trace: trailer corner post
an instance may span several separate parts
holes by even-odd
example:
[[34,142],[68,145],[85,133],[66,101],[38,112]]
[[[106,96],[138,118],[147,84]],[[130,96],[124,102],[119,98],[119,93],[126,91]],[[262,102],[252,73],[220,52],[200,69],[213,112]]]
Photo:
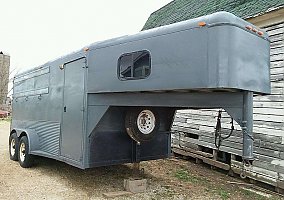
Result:
[[243,141],[243,158],[244,162],[250,162],[254,160],[253,151],[253,106],[253,92],[247,91],[246,90],[243,94],[243,119],[242,123]]

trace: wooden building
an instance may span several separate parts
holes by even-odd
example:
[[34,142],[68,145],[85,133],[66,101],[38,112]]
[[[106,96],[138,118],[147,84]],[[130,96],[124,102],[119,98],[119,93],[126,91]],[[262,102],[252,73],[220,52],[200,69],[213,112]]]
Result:
[[[238,125],[234,122],[234,130],[231,137],[223,141],[218,151],[215,144],[215,127],[218,114],[218,110],[182,110],[176,113],[176,117],[172,128],[173,132],[172,139],[172,148],[173,152],[183,155],[190,156],[216,167],[232,171],[246,177],[272,185],[278,190],[284,189],[284,0],[249,0],[219,1],[175,0],[151,14],[143,29],[144,30],[193,18],[223,10],[230,12],[260,27],[270,35],[271,45],[271,81],[272,91],[271,95],[254,97],[254,150],[256,159],[251,166],[245,166],[242,162],[242,134]],[[229,134],[231,129],[230,116],[223,110],[221,119],[222,125],[222,133],[224,137]]]

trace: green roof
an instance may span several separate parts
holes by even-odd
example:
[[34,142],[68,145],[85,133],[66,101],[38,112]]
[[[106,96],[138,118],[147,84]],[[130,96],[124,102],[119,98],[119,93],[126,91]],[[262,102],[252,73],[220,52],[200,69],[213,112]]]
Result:
[[142,30],[145,30],[178,22],[210,14],[220,11],[226,11],[244,19],[251,18],[279,8],[284,7],[284,0],[174,0],[168,4],[151,14],[144,26]]

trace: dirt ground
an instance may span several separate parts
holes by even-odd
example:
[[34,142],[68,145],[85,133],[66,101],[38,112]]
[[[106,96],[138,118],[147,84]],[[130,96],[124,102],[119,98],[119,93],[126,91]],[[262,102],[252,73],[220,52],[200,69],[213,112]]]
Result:
[[131,164],[97,168],[85,170],[81,170],[58,161],[44,158],[36,158],[36,164],[33,168],[25,169],[21,168],[18,163],[9,159],[8,148],[9,121],[0,121],[0,200],[11,199],[75,199],[104,199],[103,193],[107,192],[123,190],[123,180],[127,178],[146,178],[148,182],[148,187],[146,193],[135,194],[128,196],[117,197],[114,199],[199,199],[275,199],[281,199],[281,197],[274,195],[266,197],[247,190],[242,189],[242,185],[229,183],[232,182],[242,182],[241,180],[228,176],[223,172],[219,172],[215,170],[211,170],[210,167],[202,164],[197,165],[192,161],[187,161],[173,158],[162,160],[144,162],[140,164],[144,169],[144,174],[139,175],[135,174]]

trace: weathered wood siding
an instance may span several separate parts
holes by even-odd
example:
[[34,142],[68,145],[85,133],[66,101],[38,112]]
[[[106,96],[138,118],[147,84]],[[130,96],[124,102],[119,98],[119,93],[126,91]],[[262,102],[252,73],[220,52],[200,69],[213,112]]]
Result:
[[[272,95],[262,96],[259,95],[254,97],[254,136],[255,140],[254,145],[254,151],[256,158],[252,167],[246,168],[248,175],[255,179],[283,188],[284,185],[284,153],[284,23],[277,24],[263,27],[270,35],[271,45],[271,75]],[[214,141],[214,130],[216,123],[218,113],[218,109],[204,109],[202,110],[181,110],[176,113],[176,117],[172,129],[174,133],[172,136],[172,146],[177,149],[181,149],[201,155],[208,152],[213,154],[215,148]],[[229,164],[236,172],[240,171],[242,164],[239,159],[236,160],[235,158],[242,155],[242,134],[240,126],[235,122],[235,130],[232,136],[223,142],[219,151],[226,152],[230,159]],[[230,123],[230,116],[224,111],[222,115],[222,127],[224,136],[229,133]]]

